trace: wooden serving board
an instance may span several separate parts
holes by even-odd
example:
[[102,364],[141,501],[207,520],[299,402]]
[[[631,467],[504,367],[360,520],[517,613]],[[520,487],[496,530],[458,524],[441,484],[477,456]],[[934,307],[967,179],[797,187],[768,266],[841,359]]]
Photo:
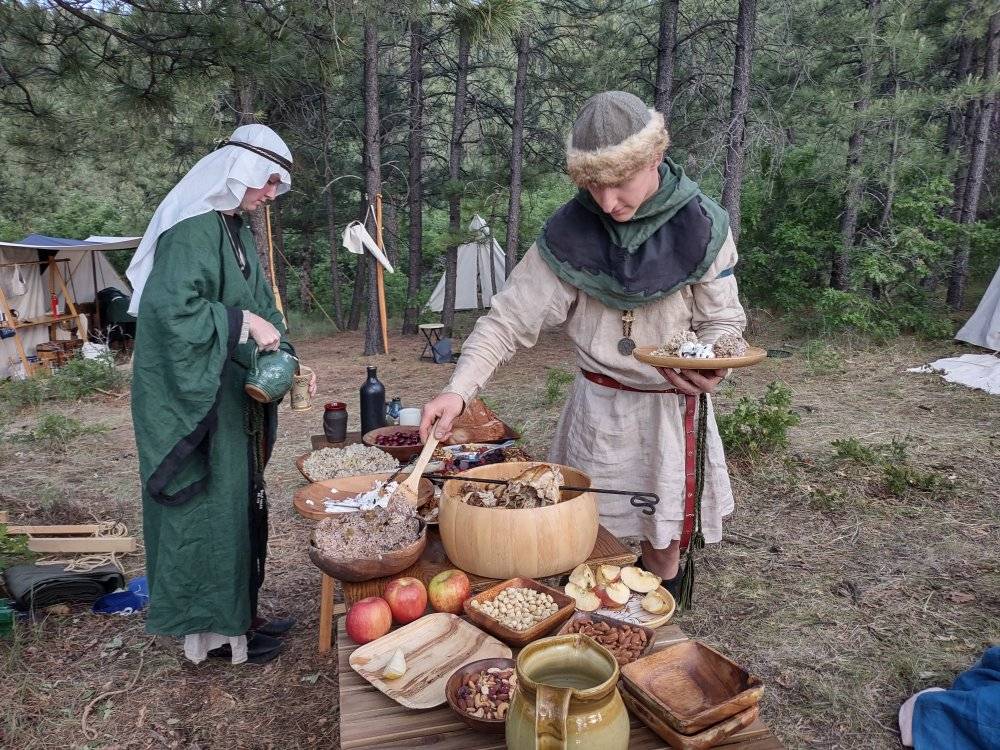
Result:
[[[511,658],[512,652],[510,648],[473,625],[453,614],[435,613],[421,618],[355,650],[348,658],[351,668],[380,691],[405,707],[415,709],[433,708],[446,702],[445,688],[448,678],[461,666],[472,661],[489,658]],[[403,649],[407,670],[400,678],[393,680],[382,680],[381,672],[390,656],[397,649]]]
[[767,358],[766,350],[752,346],[744,356],[700,359],[688,357],[657,355],[653,353],[661,347],[655,346],[637,347],[632,354],[635,358],[644,363],[658,367],[682,369],[725,369],[745,367],[755,365]]
[[610,609],[603,607],[595,612],[602,616],[653,629],[660,627],[670,621],[676,610],[676,603],[673,597],[664,587],[660,586],[657,590],[666,596],[671,605],[666,613],[658,615],[652,614],[644,610],[641,606],[641,602],[645,594],[633,593],[623,609]]
[[[357,475],[315,482],[299,489],[293,494],[293,506],[301,516],[314,520],[321,520],[329,516],[340,515],[336,512],[330,513],[325,512],[324,501],[341,501],[370,490],[377,481],[385,481],[392,473]],[[422,505],[433,498],[434,490],[433,485],[427,480],[420,479],[418,502]],[[395,480],[400,482],[410,475],[403,473]],[[331,489],[337,489],[336,493],[331,493]]]

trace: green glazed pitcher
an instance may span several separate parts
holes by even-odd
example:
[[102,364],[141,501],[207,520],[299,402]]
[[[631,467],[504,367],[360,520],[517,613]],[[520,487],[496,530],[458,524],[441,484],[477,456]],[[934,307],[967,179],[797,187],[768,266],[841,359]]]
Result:
[[617,688],[619,667],[612,653],[589,637],[578,633],[541,639],[526,646],[520,653],[516,662],[517,686],[504,724],[508,750],[627,750],[630,734],[628,713]]
[[244,385],[245,392],[258,402],[265,403],[279,402],[291,389],[294,375],[298,373],[299,365],[298,359],[286,351],[280,349],[272,352],[260,352],[255,342],[250,342],[250,366]]

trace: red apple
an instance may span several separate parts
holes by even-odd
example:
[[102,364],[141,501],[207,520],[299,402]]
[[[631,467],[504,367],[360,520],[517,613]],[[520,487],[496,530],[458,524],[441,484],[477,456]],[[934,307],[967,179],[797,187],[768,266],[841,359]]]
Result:
[[392,620],[392,613],[388,603],[380,597],[368,597],[355,603],[347,612],[345,625],[348,636],[359,646],[381,637],[390,631]]
[[427,590],[419,579],[411,577],[404,577],[390,581],[383,592],[382,596],[388,604],[392,613],[393,620],[399,624],[406,624],[415,620],[422,616],[427,606]]
[[456,569],[450,569],[437,574],[429,583],[428,590],[431,605],[436,611],[457,614],[461,614],[463,602],[471,595],[471,584],[465,573]]

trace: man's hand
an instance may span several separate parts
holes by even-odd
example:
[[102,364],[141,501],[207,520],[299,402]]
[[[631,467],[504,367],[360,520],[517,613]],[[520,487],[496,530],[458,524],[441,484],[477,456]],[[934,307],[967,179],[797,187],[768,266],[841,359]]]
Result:
[[260,351],[265,352],[278,350],[280,343],[280,335],[275,326],[265,319],[249,311],[249,335],[256,343]]
[[462,397],[454,393],[442,393],[429,402],[423,407],[420,428],[421,441],[427,441],[433,426],[436,437],[441,441],[447,440],[451,435],[454,420],[463,412],[465,405]]
[[682,393],[694,396],[703,393],[713,393],[718,384],[727,376],[727,370],[721,369],[688,370],[688,369],[675,370],[671,368],[656,368],[670,384]]

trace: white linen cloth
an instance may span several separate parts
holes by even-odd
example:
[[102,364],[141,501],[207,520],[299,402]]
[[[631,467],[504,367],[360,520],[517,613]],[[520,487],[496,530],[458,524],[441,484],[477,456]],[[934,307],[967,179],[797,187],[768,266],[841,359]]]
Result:
[[[140,301],[145,282],[152,270],[158,238],[173,226],[189,218],[211,211],[231,211],[239,207],[248,188],[261,188],[267,183],[271,175],[277,173],[282,181],[277,189],[277,196],[290,190],[291,180],[289,172],[275,162],[241,147],[229,145],[212,152],[198,161],[167,195],[155,211],[127,270],[127,275],[133,290],[129,310],[133,316],[138,315]],[[267,149],[291,161],[291,153],[287,146],[275,132],[266,126],[254,124],[238,127],[227,140],[241,142]]]
[[[683,516],[684,470],[684,397],[676,394],[646,394],[611,389],[585,380],[582,375],[577,378],[557,426],[548,459],[585,471],[597,487],[658,493],[661,502],[651,517],[630,506],[628,497],[604,495],[598,497],[601,521],[615,536],[637,536],[662,549],[681,536]],[[566,323],[566,331],[574,344],[579,368],[610,376],[630,387],[653,390],[671,387],[655,369],[617,351],[622,334],[621,310],[611,309],[558,278],[533,246],[512,273],[505,290],[494,297],[491,313],[480,318],[468,339],[446,392],[458,393],[466,402],[477,394],[497,368],[510,359],[518,348],[534,346],[542,329]],[[662,343],[673,332],[691,329],[709,344],[725,333],[742,334],[746,321],[734,275],[718,276],[737,263],[737,251],[731,234],[701,281],[636,310],[631,336],[640,346]],[[733,510],[733,496],[714,414],[708,416],[706,473],[702,505],[703,530],[707,542],[721,541],[722,518]]]
[[195,664],[199,664],[207,658],[209,651],[227,644],[231,647],[232,657],[232,664],[240,664],[247,661],[247,637],[243,635],[236,637],[232,637],[210,632],[187,634],[184,639],[184,656]]
[[932,373],[941,374],[946,381],[960,384],[995,395],[1000,393],[1000,357],[988,354],[968,354],[956,357],[938,359],[930,364],[907,369],[907,372],[918,373]]

